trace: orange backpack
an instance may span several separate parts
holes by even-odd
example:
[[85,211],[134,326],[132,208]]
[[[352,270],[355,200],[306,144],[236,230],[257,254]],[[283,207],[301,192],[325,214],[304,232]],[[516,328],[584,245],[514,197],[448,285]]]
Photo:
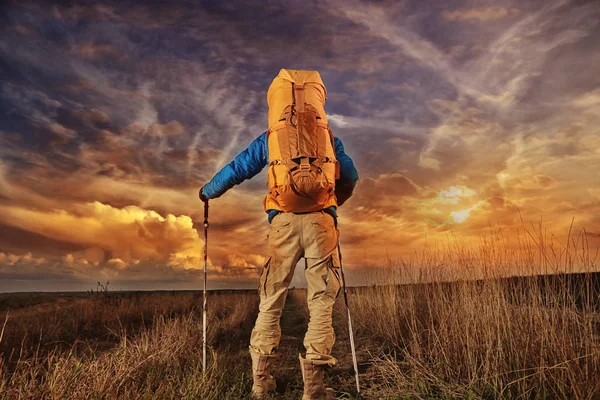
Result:
[[296,213],[318,211],[338,204],[335,195],[335,181],[339,176],[339,166],[335,155],[333,135],[328,125],[324,107],[326,96],[326,90],[318,71],[310,71],[281,69],[279,73],[270,86],[267,95],[269,129],[267,133],[268,151],[268,182],[269,192],[265,198],[265,210],[273,209]]

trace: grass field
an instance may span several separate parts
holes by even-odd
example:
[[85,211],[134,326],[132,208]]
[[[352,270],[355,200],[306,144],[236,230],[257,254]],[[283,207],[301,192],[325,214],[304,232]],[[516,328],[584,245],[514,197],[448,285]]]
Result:
[[[407,262],[392,263],[366,277],[372,285],[348,289],[356,335],[363,398],[373,399],[600,399],[600,277],[596,271],[595,256],[575,237],[558,252],[539,244],[513,252],[499,240],[475,246],[456,243],[435,251],[428,250]],[[0,399],[92,399],[241,399],[249,397],[251,382],[248,340],[257,312],[258,296],[255,291],[210,292],[209,328],[210,360],[207,376],[202,376],[200,292],[111,293],[108,289],[82,294],[17,294],[0,296]],[[304,289],[291,290],[282,321],[281,360],[275,372],[279,387],[273,398],[300,399],[303,386],[297,360],[308,319]],[[343,300],[340,295],[333,318],[338,338],[333,353],[341,363],[329,372],[328,384],[337,390],[338,398],[356,398]],[[552,274],[531,275],[532,265],[544,272],[550,265]],[[505,278],[521,268],[522,276]],[[381,283],[411,281],[405,285]]]

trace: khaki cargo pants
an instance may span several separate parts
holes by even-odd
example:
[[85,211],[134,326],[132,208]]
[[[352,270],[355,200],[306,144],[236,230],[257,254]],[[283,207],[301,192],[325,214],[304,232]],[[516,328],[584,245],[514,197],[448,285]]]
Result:
[[335,338],[332,322],[332,311],[341,286],[337,240],[338,234],[333,217],[325,212],[321,211],[307,214],[279,213],[272,221],[269,237],[269,258],[263,270],[259,280],[260,306],[256,323],[251,335],[250,346],[259,353],[267,355],[274,354],[281,338],[280,320],[289,286],[297,263],[304,256],[307,261],[305,275],[307,280],[308,292],[307,296],[310,319],[304,341],[307,359],[320,359],[334,365],[336,361],[330,354]]

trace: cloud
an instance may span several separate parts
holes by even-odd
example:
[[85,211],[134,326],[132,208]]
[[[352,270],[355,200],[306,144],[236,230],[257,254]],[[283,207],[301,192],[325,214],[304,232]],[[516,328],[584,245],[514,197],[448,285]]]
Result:
[[232,254],[228,254],[228,263],[231,267],[242,268],[257,269],[263,267],[267,259],[265,256],[253,254],[248,255]]
[[22,35],[32,35],[34,32],[32,30],[25,26],[20,24],[16,24],[14,25],[8,26],[6,29],[10,31],[16,32]]
[[[522,190],[546,190],[552,188],[556,189],[558,185],[573,187],[568,193],[570,197],[583,196],[586,189],[594,186],[593,181],[575,171],[592,168],[600,165],[600,155],[593,151],[589,151],[600,144],[596,135],[584,133],[576,135],[562,131],[549,136],[539,134],[515,138],[511,146],[514,149],[506,161],[506,167],[498,173],[498,181],[504,188],[517,191]],[[573,181],[578,183],[572,186]]]
[[502,19],[510,16],[514,17],[520,15],[520,10],[515,8],[508,9],[501,7],[488,7],[484,8],[478,8],[462,9],[451,11],[444,10],[441,14],[444,19],[451,21],[465,21],[484,22]]
[[536,175],[535,177],[534,175],[534,179],[542,188],[547,188],[556,184],[556,180],[549,176],[543,175]]
[[[545,61],[552,50],[578,41],[590,33],[592,26],[593,13],[590,7],[573,7],[559,17],[556,12],[565,6],[566,2],[562,0],[548,3],[539,10],[518,20],[494,41],[485,44],[485,51],[459,68],[445,52],[433,43],[410,29],[408,23],[397,23],[390,18],[397,14],[375,4],[367,6],[359,2],[332,2],[348,19],[369,29],[370,33],[385,40],[402,51],[403,55],[436,72],[459,91],[461,95],[472,97],[491,106],[503,108],[507,111],[525,95],[531,84],[532,79],[539,75]],[[460,15],[476,18],[488,17],[504,13],[493,8],[483,11],[476,9],[445,14],[458,19]],[[560,29],[565,25],[569,25],[571,29]],[[517,12],[506,10],[508,14]]]
[[81,43],[73,46],[71,50],[72,52],[93,60],[109,57],[112,58],[121,56],[123,53],[115,46],[110,44],[88,43]]
[[185,128],[179,121],[173,120],[165,124],[153,123],[149,128],[149,134],[153,136],[163,137],[164,136],[174,136],[179,135],[185,132]]
[[531,86],[544,70],[546,63],[553,51],[581,40],[591,33],[592,25],[590,25],[592,17],[590,7],[578,7],[564,8],[567,2],[561,0],[546,3],[539,10],[526,14],[514,23],[492,42],[488,44],[480,56],[466,63],[466,71],[474,86],[478,87],[481,95],[477,97],[481,104],[499,108],[503,112],[507,112],[517,105],[528,93]]
[[390,133],[398,135],[413,136],[417,136],[423,133],[423,129],[408,122],[399,123],[398,121],[391,120],[387,120],[383,118],[353,117],[337,114],[329,114],[328,121],[333,127],[338,128],[346,135],[365,135],[367,130],[369,130],[368,135],[372,136],[381,134]]
[[10,83],[4,84],[1,89],[0,96],[7,100],[11,104],[12,112],[22,115],[36,123],[41,124],[46,124],[51,122],[56,115],[57,111],[62,104],[57,100],[51,97],[44,92],[31,87]]
[[[72,211],[60,210],[47,211],[31,210],[13,206],[0,206],[0,220],[11,232],[27,232],[20,237],[27,243],[18,243],[18,238],[12,242],[13,253],[0,252],[0,275],[5,279],[25,279],[33,273],[49,279],[93,281],[97,279],[108,279],[120,282],[151,281],[170,281],[183,283],[201,279],[203,243],[198,234],[190,217],[169,215],[163,216],[153,211],[134,206],[118,208],[95,202],[72,207]],[[215,264],[209,256],[208,267],[213,280],[247,280],[255,277],[255,270],[263,265],[266,258],[260,255],[249,255],[211,250],[223,264]],[[36,237],[53,238],[44,240],[54,243],[51,249],[45,246],[43,241],[30,241]],[[23,254],[18,252],[18,246],[32,250]],[[67,244],[60,252],[59,242]],[[46,253],[46,257],[34,254]]]
[[81,121],[81,123],[87,124],[92,123],[90,124],[95,124],[99,123],[104,124],[108,123],[110,121],[110,117],[103,111],[95,108],[81,108],[73,110],[73,115]]
[[598,110],[600,106],[600,90],[594,90],[583,94],[579,96],[572,101],[572,104],[578,108],[584,109],[599,115]]
[[401,50],[403,55],[417,62],[422,65],[440,73],[453,84],[459,86],[465,91],[472,92],[471,88],[463,84],[461,74],[454,69],[448,57],[432,42],[421,37],[404,26],[390,21],[390,14],[386,8],[375,5],[365,5],[359,2],[345,2],[332,2],[332,6],[334,6],[350,20],[369,29],[369,32],[386,40],[391,44]]
[[[46,8],[29,1],[11,4],[0,41],[0,64],[5,66],[0,97],[0,252],[17,262],[4,266],[16,280],[35,273],[57,280],[103,278],[148,282],[150,288],[173,282],[197,282],[201,241],[194,230],[202,227],[202,206],[197,197],[197,189],[266,129],[266,89],[280,67],[319,69],[329,91],[327,109],[333,133],[341,138],[361,177],[353,198],[339,210],[345,256],[350,267],[411,253],[430,240],[444,237],[451,229],[473,239],[492,222],[517,227],[519,209],[526,221],[540,216],[561,228],[560,219],[572,214],[583,224],[598,225],[599,204],[595,175],[581,172],[600,169],[598,75],[593,68],[600,60],[595,48],[600,9],[594,2],[548,1],[524,5],[519,12],[508,2],[473,8],[468,3],[427,8],[408,2],[331,1],[314,3],[225,4],[121,3],[110,0],[102,4],[53,4]],[[266,236],[269,228],[262,207],[266,178],[264,173],[225,194],[211,205],[210,269],[221,282],[254,279],[267,253]]]
[[447,189],[439,192],[439,200],[450,203],[454,204],[458,204],[459,201],[463,198],[468,198],[473,196],[477,193],[474,190],[464,186],[452,186]]
[[412,180],[401,174],[394,173],[390,174],[383,174],[375,179],[366,178],[360,182],[362,186],[361,190],[375,194],[385,196],[404,196],[417,197],[421,195],[422,189],[417,186]]
[[99,19],[119,23],[130,23],[138,28],[145,29],[152,29],[164,27],[172,24],[176,24],[179,18],[184,15],[184,11],[175,7],[170,7],[163,5],[158,5],[161,11],[154,13],[145,5],[138,5],[124,10],[112,5],[84,5],[77,4],[73,5],[54,5],[52,12],[53,17],[60,20],[64,19],[82,22]]
[[519,213],[520,209],[525,215],[529,215],[529,205],[525,204],[519,205],[504,197],[499,196],[496,196],[485,199],[477,200],[473,205],[467,208],[450,212],[454,223],[452,228],[458,232],[474,234],[480,233],[491,225],[500,226],[511,231],[521,224]]
[[118,19],[119,17],[114,11],[112,7],[104,5],[74,5],[65,7],[61,7],[56,5],[51,8],[51,14],[54,18],[61,19],[69,19],[74,20],[92,18],[99,18]]
[[14,206],[0,206],[0,217],[3,223],[38,234],[89,248],[97,247],[111,254],[111,258],[120,259],[127,263],[140,259],[164,262],[170,265],[177,265],[183,268],[196,268],[199,258],[198,251],[202,243],[189,217],[169,215],[164,217],[153,211],[148,211],[135,206],[130,206],[120,209],[97,202],[75,206],[73,211],[58,210],[45,212],[26,209]]
[[[355,203],[369,205],[368,208],[375,207],[381,202],[385,201],[384,199],[397,196],[398,204],[400,204],[401,198],[405,196],[416,197],[420,197],[422,189],[415,184],[411,179],[401,174],[394,173],[392,174],[383,174],[374,179],[373,178],[365,177],[360,180],[357,186],[354,197],[351,199]],[[367,199],[373,199],[370,203]]]
[[58,123],[52,122],[47,126],[48,131],[55,135],[56,138],[62,141],[66,141],[75,137],[76,133],[73,129],[69,129]]
[[[437,126],[432,127],[427,138],[427,143],[421,148],[419,156],[419,166],[435,170],[445,170],[446,175],[451,171],[456,174],[466,170],[473,169],[473,164],[478,164],[479,171],[500,168],[510,150],[503,142],[507,131],[497,122],[489,120],[483,110],[472,106],[467,101],[457,102],[434,99],[430,105],[432,111],[438,115],[441,120]],[[472,154],[487,154],[486,157],[466,156]]]
[[13,266],[22,263],[26,262],[35,265],[39,265],[47,261],[43,258],[34,258],[30,252],[21,255],[13,254],[6,254],[0,251],[0,263]]

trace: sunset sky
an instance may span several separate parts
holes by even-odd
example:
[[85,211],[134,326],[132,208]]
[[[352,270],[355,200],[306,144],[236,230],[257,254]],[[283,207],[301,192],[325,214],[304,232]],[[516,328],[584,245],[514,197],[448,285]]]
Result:
[[[585,227],[590,245],[600,244],[600,3],[596,1],[347,1],[151,1],[55,2],[14,0],[0,7],[0,291],[85,290],[110,279],[112,289],[201,289],[202,207],[196,191],[267,127],[266,89],[280,68],[319,70],[329,92],[326,107],[331,127],[354,160],[360,176],[354,197],[339,210],[344,257],[354,284],[362,283],[355,272],[409,255],[425,244],[453,235],[474,239],[492,225],[515,230],[523,221],[540,221],[559,237],[565,238],[573,217],[575,231]],[[264,172],[211,202],[209,249],[211,287],[254,287],[266,254],[267,219],[261,206],[267,179]]]

